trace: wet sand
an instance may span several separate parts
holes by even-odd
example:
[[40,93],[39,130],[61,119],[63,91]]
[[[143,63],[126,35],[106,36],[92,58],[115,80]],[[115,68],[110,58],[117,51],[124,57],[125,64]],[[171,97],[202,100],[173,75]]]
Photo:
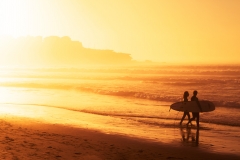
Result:
[[[104,128],[95,126],[86,124],[88,120],[86,118],[84,124],[76,126],[70,126],[69,123],[53,123],[49,121],[50,113],[46,116],[44,108],[39,108],[34,115],[29,107],[26,111],[26,106],[14,108],[14,105],[1,105],[0,116],[0,127],[1,131],[0,138],[0,159],[21,160],[44,159],[81,160],[145,160],[180,159],[184,160],[197,159],[217,159],[221,160],[228,159],[234,160],[240,158],[240,154],[234,154],[226,152],[216,152],[210,149],[203,149],[203,147],[197,147],[195,141],[187,141],[180,144],[172,142],[168,139],[173,135],[163,136],[159,132],[159,139],[155,141],[139,136],[138,137],[131,134],[124,133],[110,132],[111,128],[108,128],[107,133]],[[60,111],[59,113],[51,112],[57,115],[63,116],[64,114],[69,115],[68,111]],[[182,128],[182,135],[188,135],[189,130]],[[211,134],[207,135],[203,132],[203,140],[211,136]],[[56,121],[62,121],[58,116],[52,118]],[[210,144],[216,144],[214,138]],[[191,132],[196,133],[193,128]],[[86,117],[82,117],[82,122]],[[74,120],[74,116],[72,112],[72,117]],[[180,135],[178,139],[182,139]],[[223,142],[218,140],[220,144]],[[28,113],[23,114],[24,111]],[[163,142],[168,141],[168,143]]]
[[48,124],[35,121],[28,118],[9,116],[0,117],[1,132],[0,137],[0,159],[22,159],[26,160],[35,159],[61,159],[68,160],[72,159],[95,160],[101,160],[105,159],[114,160],[130,160],[140,159],[144,160],[151,159],[155,160],[159,159],[235,159],[239,159],[238,156],[208,152],[206,152],[195,147],[177,147],[172,145],[136,138],[114,134],[106,134],[95,130],[69,127],[57,124]]

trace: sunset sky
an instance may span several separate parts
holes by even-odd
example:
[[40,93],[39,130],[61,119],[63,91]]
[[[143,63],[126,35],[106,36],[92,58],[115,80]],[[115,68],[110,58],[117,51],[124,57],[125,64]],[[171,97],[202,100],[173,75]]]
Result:
[[147,60],[176,63],[190,63],[195,64],[199,63],[214,64],[230,63],[233,64],[240,64],[240,0],[0,0],[0,35],[10,35],[14,37],[25,36],[68,36],[72,39],[82,42],[84,47],[99,49],[110,49],[118,52],[129,53],[136,60],[142,61]]

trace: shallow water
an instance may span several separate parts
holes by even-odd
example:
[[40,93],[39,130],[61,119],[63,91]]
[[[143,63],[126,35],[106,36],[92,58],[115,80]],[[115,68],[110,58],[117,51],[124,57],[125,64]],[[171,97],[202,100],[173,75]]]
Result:
[[[204,149],[208,149],[218,152],[227,152],[236,154],[240,154],[236,148],[240,148],[240,119],[239,94],[240,96],[239,77],[240,67],[216,67],[208,68],[204,67],[182,68],[177,67],[149,68],[135,68],[91,70],[54,70],[33,70],[5,72],[1,71],[0,97],[1,111],[4,114],[11,114],[39,119],[54,123],[99,129],[107,133],[127,134],[129,136],[136,136],[166,143],[175,143],[175,145],[196,147]],[[182,127],[178,125],[183,113],[172,110],[169,111],[170,104],[177,101],[181,101],[183,92],[187,90],[190,92],[196,89],[199,91],[199,99],[213,101],[216,106],[216,110],[212,112],[200,113],[200,130],[197,132],[195,125],[190,129],[185,127],[185,120]]]

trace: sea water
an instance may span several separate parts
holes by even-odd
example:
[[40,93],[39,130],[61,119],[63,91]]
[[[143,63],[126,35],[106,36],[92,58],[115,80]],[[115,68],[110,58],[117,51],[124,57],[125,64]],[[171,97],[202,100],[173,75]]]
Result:
[[[56,114],[56,110],[50,109],[60,109],[69,114],[58,115],[55,119],[65,120],[69,124],[73,123],[78,124],[88,115],[90,123],[97,128],[101,128],[109,133],[112,130],[126,134],[136,134],[136,131],[143,136],[154,139],[159,139],[169,133],[163,133],[161,128],[170,128],[175,132],[177,129],[177,134],[174,138],[185,140],[184,135],[189,133],[189,129],[183,127],[179,127],[179,122],[183,113],[171,110],[170,105],[175,102],[182,101],[183,92],[188,90],[190,94],[189,101],[193,91],[197,89],[199,100],[208,100],[213,102],[216,106],[216,110],[212,112],[205,112],[200,114],[200,133],[206,133],[210,130],[217,133],[221,137],[228,137],[232,147],[226,146],[231,150],[239,154],[239,152],[233,148],[240,147],[239,136],[240,118],[240,66],[178,66],[159,65],[155,66],[133,66],[121,67],[83,68],[55,68],[21,69],[0,69],[0,88],[1,94],[0,105],[28,106],[27,110],[34,109],[41,107],[49,108],[48,113],[50,118]],[[215,137],[208,137],[216,143],[222,143]],[[33,111],[30,116],[36,116]],[[206,144],[210,140],[204,139]],[[192,131],[196,136],[196,130]]]

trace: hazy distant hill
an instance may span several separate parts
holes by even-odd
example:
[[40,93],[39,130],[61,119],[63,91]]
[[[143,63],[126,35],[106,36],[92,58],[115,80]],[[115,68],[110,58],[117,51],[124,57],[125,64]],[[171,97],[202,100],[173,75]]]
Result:
[[0,60],[0,65],[49,65],[53,66],[58,65],[71,65],[75,66],[85,64],[128,64],[132,62],[132,58],[129,54],[123,53],[117,53],[111,50],[104,50],[85,48],[83,47],[81,42],[77,41],[73,41],[68,37],[62,37],[52,36],[44,38],[40,37],[33,37],[27,36],[29,37],[23,37],[15,39],[10,37],[1,38],[0,43],[0,51],[1,55]]

